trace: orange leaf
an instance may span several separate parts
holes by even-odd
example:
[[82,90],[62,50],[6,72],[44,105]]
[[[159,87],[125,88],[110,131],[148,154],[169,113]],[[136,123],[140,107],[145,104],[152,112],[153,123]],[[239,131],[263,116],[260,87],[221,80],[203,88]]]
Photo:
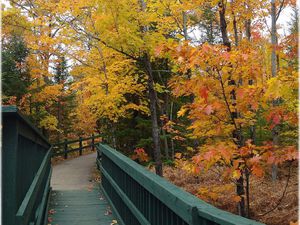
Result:
[[262,168],[258,165],[254,165],[252,168],[252,173],[258,177],[262,177],[264,174],[264,172]]
[[233,201],[238,203],[239,202],[241,201],[241,197],[237,195],[233,197]]

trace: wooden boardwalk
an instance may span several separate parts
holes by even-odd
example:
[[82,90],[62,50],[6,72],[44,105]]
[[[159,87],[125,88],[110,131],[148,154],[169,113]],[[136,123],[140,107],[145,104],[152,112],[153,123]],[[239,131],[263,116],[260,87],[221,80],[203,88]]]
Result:
[[48,212],[48,224],[55,225],[107,225],[116,224],[115,218],[109,205],[99,188],[99,184],[92,181],[90,177],[92,169],[95,167],[96,154],[92,154],[90,155],[82,156],[78,158],[66,161],[58,165],[53,166],[52,185],[53,189],[51,193]]

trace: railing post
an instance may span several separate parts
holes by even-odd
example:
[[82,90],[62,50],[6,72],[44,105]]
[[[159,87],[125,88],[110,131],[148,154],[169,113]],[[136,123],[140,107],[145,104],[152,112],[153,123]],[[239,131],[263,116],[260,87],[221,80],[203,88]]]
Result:
[[92,134],[92,151],[96,150],[95,149],[94,143],[95,144],[94,134]]
[[196,225],[200,224],[200,222],[198,212],[198,208],[194,206],[194,208],[193,206],[191,210],[192,218],[192,225]]
[[[97,161],[96,159],[97,165],[98,170],[100,170],[100,166],[102,158],[102,155],[100,154],[102,154],[100,149],[98,148],[96,148],[97,156]],[[99,146],[99,142],[97,145]]]
[[81,157],[82,153],[82,137],[79,137],[79,154]]
[[67,159],[68,156],[67,153],[68,148],[67,139],[64,139],[64,159]]

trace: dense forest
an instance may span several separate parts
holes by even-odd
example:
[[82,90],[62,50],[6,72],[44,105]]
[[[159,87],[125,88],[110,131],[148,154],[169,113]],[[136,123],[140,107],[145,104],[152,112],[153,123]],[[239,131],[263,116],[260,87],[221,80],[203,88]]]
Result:
[[[54,143],[61,142],[65,139],[74,139],[100,134],[105,142],[205,201],[242,216],[259,220],[268,224],[292,224],[297,220],[298,188],[297,172],[298,162],[298,12],[295,0],[180,0],[135,0],[73,0],[9,0],[2,8],[2,105],[16,105]],[[284,28],[278,21],[286,16]]]

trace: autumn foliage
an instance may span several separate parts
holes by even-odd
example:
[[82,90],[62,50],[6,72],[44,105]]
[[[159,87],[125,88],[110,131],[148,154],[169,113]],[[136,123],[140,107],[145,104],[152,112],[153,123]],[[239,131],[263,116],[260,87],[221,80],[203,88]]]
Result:
[[[295,1],[244,0],[240,1],[213,0],[151,1],[137,0],[47,1],[10,0],[10,5],[2,9],[3,83],[3,95],[2,104],[17,105],[43,132],[53,142],[99,133],[105,141],[144,165],[154,165],[157,174],[163,176],[163,163],[183,169],[195,177],[212,173],[227,185],[214,184],[212,189],[200,188],[196,194],[206,200],[217,200],[218,193],[231,192],[232,200],[238,209],[235,213],[251,218],[251,180],[256,179],[271,179],[275,186],[282,168],[287,171],[298,158],[298,13]],[[290,10],[291,14],[288,25],[280,26],[278,18],[282,18],[282,12]]]

